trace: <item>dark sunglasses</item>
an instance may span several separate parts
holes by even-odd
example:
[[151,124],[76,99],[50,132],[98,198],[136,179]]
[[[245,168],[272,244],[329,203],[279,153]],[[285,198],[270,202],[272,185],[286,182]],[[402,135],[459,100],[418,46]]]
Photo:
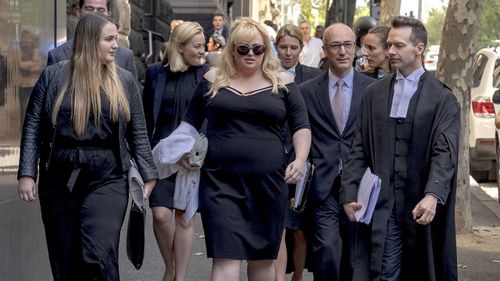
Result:
[[252,49],[253,54],[257,56],[262,55],[265,51],[265,47],[264,45],[256,44],[251,46],[247,44],[238,44],[240,45],[236,45],[236,49],[239,55],[247,55]]

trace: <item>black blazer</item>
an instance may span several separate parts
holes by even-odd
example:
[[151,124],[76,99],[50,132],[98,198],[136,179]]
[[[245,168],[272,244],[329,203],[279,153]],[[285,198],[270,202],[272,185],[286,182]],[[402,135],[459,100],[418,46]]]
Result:
[[302,83],[311,79],[321,74],[322,72],[324,72],[317,68],[304,65],[298,63],[295,68],[295,76],[294,80],[298,86],[299,85],[302,84]]
[[[115,57],[115,63],[122,68],[132,73],[137,80],[138,75],[136,67],[133,58],[133,53],[130,49],[119,46],[116,52]],[[68,60],[71,58],[73,50],[73,40],[69,40],[63,44],[49,51],[48,55],[47,66],[57,63],[61,61]]]
[[335,179],[338,174],[340,161],[341,159],[345,163],[354,136],[357,129],[355,123],[357,115],[366,87],[376,80],[366,76],[355,71],[353,78],[353,88],[351,104],[348,120],[344,129],[344,134],[341,135],[335,121],[328,93],[329,74],[326,72],[300,85],[300,89],[307,106],[311,128],[312,136],[312,141],[310,154],[310,158],[316,167],[312,182],[312,199],[315,201],[322,201],[327,197],[331,190]]
[[[147,70],[146,73],[145,83],[143,91],[143,103],[146,121],[147,131],[149,140],[151,141],[155,130],[163,97],[164,88],[168,79],[168,68],[161,61],[150,65]],[[196,84],[202,80],[204,74],[208,71],[209,67],[208,65],[203,65],[196,68]],[[181,91],[184,86],[187,88],[192,87],[189,85],[181,85]],[[193,94],[196,87],[194,85]]]

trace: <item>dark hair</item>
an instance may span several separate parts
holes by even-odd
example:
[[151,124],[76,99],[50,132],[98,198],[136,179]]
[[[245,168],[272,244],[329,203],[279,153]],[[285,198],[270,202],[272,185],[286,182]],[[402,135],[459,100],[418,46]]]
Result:
[[[107,10],[110,11],[111,0],[106,0],[106,2]],[[79,0],[79,8],[81,9],[83,7],[85,0]]]
[[427,44],[427,31],[425,27],[422,22],[417,19],[408,17],[401,16],[397,16],[392,20],[391,25],[394,28],[407,27],[411,27],[411,31],[410,39],[412,43],[416,46],[416,45],[421,42],[424,44],[424,48]]
[[353,27],[353,31],[355,35],[356,39],[356,43],[359,47],[361,44],[361,38],[367,34],[369,30],[377,26],[377,22],[373,17],[367,16],[362,16],[364,17],[360,17],[354,24]]
[[372,34],[377,35],[385,50],[386,49],[387,51],[388,47],[387,41],[388,37],[388,34],[391,28],[387,26],[377,26],[379,27],[375,27],[369,30],[367,34]]
[[219,16],[223,18],[224,20],[224,14],[222,12],[218,11],[213,14],[213,18],[217,16]]

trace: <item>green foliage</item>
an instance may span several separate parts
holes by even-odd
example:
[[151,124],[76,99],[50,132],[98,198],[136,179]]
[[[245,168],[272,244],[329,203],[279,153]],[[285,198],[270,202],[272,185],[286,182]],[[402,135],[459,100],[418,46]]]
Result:
[[[317,19],[317,24],[324,24],[325,20],[325,14],[327,1],[325,0],[301,0],[297,2],[301,3],[300,4],[301,10],[300,20],[304,19],[308,20],[311,24],[312,25],[312,29],[314,30],[314,26],[316,23],[316,19]],[[317,18],[315,16],[315,14],[318,14]],[[315,12],[312,11],[315,10]]]
[[489,42],[493,40],[500,40],[500,1],[496,0],[484,0],[481,20],[481,24],[479,33],[478,37],[478,41],[483,42]]
[[370,16],[370,9],[369,5],[368,0],[358,0],[356,1],[361,1],[365,3],[365,5],[363,6],[357,7],[355,13],[354,18],[354,22],[358,21],[356,20],[363,16]]
[[428,45],[439,45],[441,41],[441,37],[446,15],[446,9],[438,9],[432,8],[429,13],[428,21],[427,22],[426,27],[428,34]]

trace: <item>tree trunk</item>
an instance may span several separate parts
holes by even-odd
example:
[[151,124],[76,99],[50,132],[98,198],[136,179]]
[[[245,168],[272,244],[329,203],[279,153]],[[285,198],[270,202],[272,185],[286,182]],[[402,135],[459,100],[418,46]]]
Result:
[[456,219],[457,233],[466,233],[472,230],[471,204],[470,200],[469,179],[469,121],[470,99],[470,89],[469,84],[473,60],[473,52],[479,28],[482,9],[482,0],[450,0],[443,29],[440,49],[439,60],[436,75],[441,81],[450,87],[457,98],[461,106],[461,128],[457,182],[456,209]]
[[332,0],[332,4],[328,10],[327,16],[325,22],[325,27],[333,23],[340,22],[352,27],[356,6],[356,1],[348,0]]
[[381,25],[390,26],[393,18],[400,15],[400,12],[401,0],[381,0],[380,16],[379,25]]

